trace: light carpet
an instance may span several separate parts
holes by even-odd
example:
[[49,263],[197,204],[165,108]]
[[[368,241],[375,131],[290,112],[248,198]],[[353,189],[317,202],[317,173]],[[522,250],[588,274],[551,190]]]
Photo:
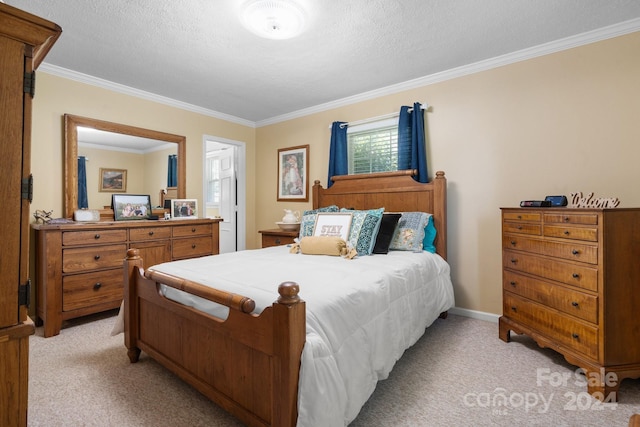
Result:
[[[587,395],[584,376],[552,350],[540,348],[529,338],[512,334],[512,342],[507,344],[498,339],[497,324],[450,314],[447,319],[436,321],[413,347],[407,350],[387,379],[379,382],[374,393],[351,426],[355,427],[390,426],[615,426],[626,427],[631,414],[640,412],[640,380],[623,380],[618,403],[603,405]],[[143,353],[138,364],[129,363],[122,335],[110,336],[116,313],[109,312],[66,322],[59,336],[44,339],[41,327],[30,340],[29,405],[28,426],[62,426],[242,426],[239,422]]]

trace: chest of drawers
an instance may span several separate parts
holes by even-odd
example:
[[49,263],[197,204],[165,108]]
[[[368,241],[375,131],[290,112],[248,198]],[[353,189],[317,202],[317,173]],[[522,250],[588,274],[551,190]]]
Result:
[[640,209],[508,208],[502,209],[503,314],[499,321],[499,335],[502,340],[509,342],[511,331],[530,335],[540,346],[552,348],[562,354],[568,362],[584,370],[588,376],[588,390],[593,396],[601,399],[616,400],[619,385],[623,378],[640,378],[640,318],[636,311],[640,305]]
[[59,334],[62,321],[119,307],[123,297],[123,261],[129,248],[138,249],[146,267],[163,262],[209,255],[218,254],[219,220],[207,219],[195,219],[180,221],[101,222],[89,224],[32,225],[36,232],[36,289],[37,322],[44,322],[44,336],[48,337]]

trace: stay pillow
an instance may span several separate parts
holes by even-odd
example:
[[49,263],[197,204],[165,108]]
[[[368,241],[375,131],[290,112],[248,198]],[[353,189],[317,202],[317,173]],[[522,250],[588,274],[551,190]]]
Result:
[[314,229],[316,221],[316,217],[318,212],[339,212],[339,207],[335,205],[324,207],[312,210],[305,210],[302,217],[301,221],[299,237],[301,239],[307,236],[313,236]]

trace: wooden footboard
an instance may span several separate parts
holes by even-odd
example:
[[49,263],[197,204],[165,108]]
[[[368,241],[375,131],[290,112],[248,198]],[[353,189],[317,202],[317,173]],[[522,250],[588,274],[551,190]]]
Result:
[[[209,288],[183,279],[142,269],[142,261],[136,249],[130,249],[125,260],[125,302],[124,306],[125,342],[131,362],[136,363],[142,350],[248,426],[295,426],[297,418],[297,399],[300,362],[306,333],[305,304],[298,296],[299,286],[291,282],[280,284],[278,300],[259,315],[251,314],[255,303],[247,297]],[[164,298],[159,292],[160,283],[191,293],[229,307],[229,315],[225,321]]]

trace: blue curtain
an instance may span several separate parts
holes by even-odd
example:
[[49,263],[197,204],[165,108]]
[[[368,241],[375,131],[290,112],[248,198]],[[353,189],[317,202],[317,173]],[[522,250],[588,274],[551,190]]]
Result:
[[413,107],[403,106],[400,111],[398,133],[398,170],[414,169],[418,171],[414,179],[419,182],[424,183],[428,182],[427,160],[424,127],[424,111],[420,103],[414,103]]
[[87,183],[86,176],[86,158],[83,156],[79,156],[77,161],[78,163],[78,209],[87,209],[88,207]]
[[348,160],[347,137],[347,123],[335,121],[332,125],[331,134],[328,175],[327,188],[331,187],[333,184],[332,177],[338,175],[344,175],[348,174]]
[[168,155],[168,168],[167,183],[167,187],[177,187],[177,155]]

